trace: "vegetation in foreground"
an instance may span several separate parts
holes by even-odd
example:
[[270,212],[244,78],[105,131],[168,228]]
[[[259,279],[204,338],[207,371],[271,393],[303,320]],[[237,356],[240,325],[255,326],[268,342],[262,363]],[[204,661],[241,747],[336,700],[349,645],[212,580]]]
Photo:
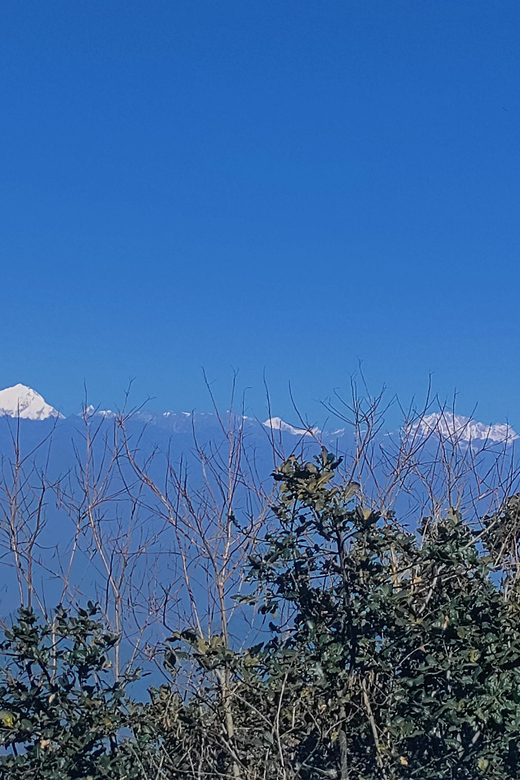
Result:
[[311,463],[290,456],[273,474],[277,489],[271,508],[274,520],[248,555],[246,586],[238,597],[264,625],[256,644],[235,649],[226,632],[208,633],[193,623],[170,635],[162,658],[168,681],[150,689],[145,703],[131,698],[132,673],[113,676],[112,655],[118,637],[108,630],[93,606],[68,612],[60,608],[45,622],[30,608],[21,608],[17,622],[6,631],[1,648],[0,695],[0,776],[14,780],[33,778],[48,780],[119,778],[193,779],[198,778],[387,780],[456,778],[457,780],[520,778],[520,603],[517,574],[517,527],[520,515],[513,498],[474,532],[455,509],[438,518],[423,518],[416,532],[407,531],[392,514],[367,510],[357,495],[357,484],[334,479],[340,461],[325,450]]

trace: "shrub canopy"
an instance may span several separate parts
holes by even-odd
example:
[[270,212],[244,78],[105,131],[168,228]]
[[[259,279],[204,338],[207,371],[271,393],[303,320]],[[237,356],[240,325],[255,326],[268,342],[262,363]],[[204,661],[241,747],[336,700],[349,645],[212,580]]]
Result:
[[474,780],[481,777],[503,780],[520,777],[520,609],[514,562],[517,503],[509,501],[501,514],[485,519],[484,531],[477,535],[454,510],[440,520],[422,519],[415,533],[404,529],[392,515],[383,517],[363,506],[355,484],[334,484],[339,461],[324,449],[312,463],[290,458],[273,474],[279,488],[273,510],[275,521],[249,561],[247,595],[240,596],[263,621],[262,641],[244,648],[234,647],[224,635],[204,636],[192,625],[170,637],[164,660],[171,682],[150,690],[149,702],[138,704],[127,695],[128,676],[112,683],[106,678],[113,638],[97,620],[93,606],[72,617],[60,609],[49,624],[40,624],[31,610],[21,610],[18,622],[4,636],[0,677],[0,734],[5,753],[0,759],[3,776],[11,778],[164,778],[196,778],[388,780]]

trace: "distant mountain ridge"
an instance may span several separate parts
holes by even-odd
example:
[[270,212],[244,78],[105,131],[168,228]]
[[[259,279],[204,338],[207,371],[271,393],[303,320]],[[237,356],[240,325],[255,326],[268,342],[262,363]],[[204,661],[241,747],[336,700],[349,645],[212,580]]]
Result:
[[[471,518],[486,515],[493,501],[493,484],[504,474],[520,473],[516,447],[510,446],[519,436],[506,424],[485,425],[465,417],[442,412],[420,415],[410,427],[376,430],[366,449],[368,463],[358,458],[360,443],[351,426],[344,422],[340,428],[336,418],[318,428],[295,415],[288,421],[272,414],[266,420],[240,414],[231,417],[231,428],[240,435],[227,437],[228,416],[209,412],[157,411],[140,408],[129,414],[123,429],[116,424],[118,411],[91,406],[65,417],[32,388],[20,384],[0,391],[0,462],[5,467],[0,475],[0,509],[5,513],[13,481],[17,480],[16,462],[23,463],[25,492],[35,497],[34,486],[41,483],[47,491],[39,540],[40,570],[50,601],[61,599],[60,580],[55,577],[58,550],[75,549],[74,524],[84,511],[76,497],[84,495],[84,479],[92,483],[104,528],[112,527],[112,522],[133,522],[134,493],[125,497],[126,484],[132,485],[136,475],[128,459],[129,452],[159,486],[164,484],[165,474],[177,475],[197,495],[203,495],[208,482],[226,475],[231,449],[234,461],[230,468],[240,474],[235,501],[237,512],[249,521],[248,479],[270,492],[273,467],[292,455],[310,462],[322,445],[343,459],[343,473],[360,484],[367,501],[391,500],[398,517],[412,524],[431,498],[430,490],[444,489],[442,457],[454,447],[457,462],[464,470],[465,508]],[[91,595],[97,586],[98,568],[91,565],[90,550],[85,548],[78,560],[76,573],[79,591]],[[15,606],[17,591],[15,569],[4,566],[0,600],[0,615],[6,616]],[[21,507],[23,523],[38,516],[38,506],[30,501]],[[170,575],[171,555],[163,557],[160,567],[165,582]],[[146,515],[156,499],[148,495],[142,508]],[[70,494],[70,516],[61,498]],[[397,489],[392,468],[401,469]],[[472,463],[480,474],[471,483]],[[439,447],[439,437],[449,440],[446,449]],[[105,475],[110,469],[112,475],[105,485]],[[4,535],[4,553],[10,537]]]
[[444,411],[423,416],[419,422],[413,427],[425,437],[433,433],[444,438],[470,443],[474,441],[485,442],[512,442],[520,437],[508,424],[493,424],[487,425],[467,417]]
[[[504,423],[486,424],[452,412],[442,411],[425,415],[407,431],[426,438],[432,435],[461,443],[481,442],[512,443],[520,437],[509,425]],[[36,421],[66,419],[63,415],[34,390],[20,383],[0,391],[0,417],[4,416]],[[135,412],[132,417],[136,421],[165,429],[173,433],[191,433],[195,420],[196,428],[202,426],[209,431],[220,429],[220,423],[216,414],[167,411],[157,412],[142,409]],[[274,416],[262,422],[252,417],[243,417],[246,428],[267,430],[274,434],[292,437],[318,438],[324,441],[341,439],[349,434],[348,429],[343,428],[328,430],[321,430],[315,426],[292,425],[278,416]],[[85,410],[88,417],[111,419],[117,417],[116,412],[109,409],[101,409],[90,405]],[[76,420],[78,415],[72,415]]]

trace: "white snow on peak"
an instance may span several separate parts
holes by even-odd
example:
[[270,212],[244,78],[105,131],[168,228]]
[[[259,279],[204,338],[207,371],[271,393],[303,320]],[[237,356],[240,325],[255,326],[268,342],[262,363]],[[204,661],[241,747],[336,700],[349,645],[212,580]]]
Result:
[[424,436],[434,433],[444,438],[465,442],[480,441],[503,443],[510,443],[520,437],[508,424],[495,424],[487,425],[467,417],[449,412],[441,412],[427,415],[412,427],[413,432],[418,430]]
[[273,430],[277,430],[294,435],[303,436],[313,436],[321,432],[317,427],[307,429],[297,428],[284,421],[279,417],[274,417],[265,421],[263,425]]
[[94,416],[94,415],[103,417],[108,418],[112,418],[116,417],[116,413],[111,410],[102,410],[98,409],[92,405],[88,405],[85,411],[88,417]]
[[50,418],[64,418],[59,412],[47,403],[42,396],[32,389],[22,384],[16,384],[15,386],[9,387],[0,391],[0,416],[16,417],[33,420],[42,420]]

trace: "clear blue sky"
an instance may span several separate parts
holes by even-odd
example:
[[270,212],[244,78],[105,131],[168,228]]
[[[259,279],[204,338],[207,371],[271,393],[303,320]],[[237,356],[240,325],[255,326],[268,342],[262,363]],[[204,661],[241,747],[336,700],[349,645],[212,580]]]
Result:
[[431,371],[441,396],[460,391],[459,412],[469,412],[478,400],[480,419],[520,424],[520,251],[520,4],[512,0],[233,0],[4,0],[0,10],[1,386],[24,381],[66,412],[78,409],[86,380],[93,402],[114,406],[132,376],[136,401],[153,394],[156,408],[207,408],[201,365],[224,397],[233,367],[240,370],[241,384],[251,386],[250,407],[261,414],[265,368],[276,412],[290,415],[287,381],[291,380],[299,406],[318,418],[318,402],[337,388],[346,388],[361,359],[373,390],[384,384],[404,397],[424,391]]

